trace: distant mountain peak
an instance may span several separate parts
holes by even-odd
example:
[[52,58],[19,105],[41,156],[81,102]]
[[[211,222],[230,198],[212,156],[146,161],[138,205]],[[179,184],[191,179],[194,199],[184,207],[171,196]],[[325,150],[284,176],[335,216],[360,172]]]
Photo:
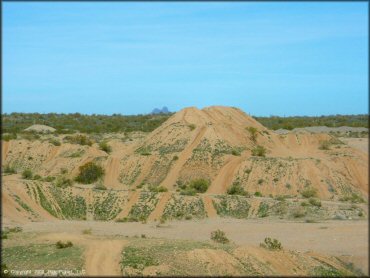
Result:
[[165,114],[169,113],[169,111],[167,107],[165,106],[163,106],[162,109],[157,108],[153,109],[151,114]]

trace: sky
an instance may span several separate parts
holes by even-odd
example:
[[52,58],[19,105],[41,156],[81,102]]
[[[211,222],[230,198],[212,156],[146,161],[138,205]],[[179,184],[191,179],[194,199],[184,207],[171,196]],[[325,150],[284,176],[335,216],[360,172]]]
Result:
[[368,2],[232,2],[169,2],[109,2],[72,3],[68,2],[3,2],[3,16],[2,43],[3,51],[2,113],[17,112],[107,114],[147,114],[157,107],[167,106],[170,111],[178,111],[185,107],[194,106],[200,108],[213,105],[235,106],[254,116],[288,116],[297,115],[368,114]]

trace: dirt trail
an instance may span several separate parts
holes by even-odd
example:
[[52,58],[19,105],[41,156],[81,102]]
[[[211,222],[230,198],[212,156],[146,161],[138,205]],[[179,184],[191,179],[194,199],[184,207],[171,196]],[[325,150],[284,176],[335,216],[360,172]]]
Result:
[[111,156],[113,157],[109,157],[105,168],[106,173],[104,183],[107,186],[111,188],[116,188],[120,186],[119,180],[118,180],[120,173],[120,159],[117,157]]
[[140,195],[140,191],[135,191],[131,196],[129,200],[123,209],[121,213],[117,215],[115,219],[119,219],[122,218],[127,217],[130,211],[133,206],[138,200]]
[[199,144],[204,135],[206,131],[206,127],[204,126],[200,128],[199,128],[191,144],[186,147],[181,153],[179,156],[179,158],[168,174],[164,180],[161,185],[169,189],[173,187],[175,183],[178,178],[180,172],[187,160],[192,156],[192,152],[195,147]]
[[125,244],[125,241],[119,240],[97,240],[89,243],[85,254],[86,261],[85,262],[86,274],[89,276],[105,276],[122,275],[120,268],[120,259],[122,250]]
[[149,215],[148,220],[148,221],[152,221],[159,220],[163,212],[168,201],[171,197],[173,195],[169,192],[165,192],[162,197],[151,214]]
[[217,217],[217,212],[213,205],[211,197],[209,196],[204,195],[203,197],[203,201],[205,209],[206,212],[208,217]]
[[226,163],[221,169],[219,173],[214,180],[208,190],[207,193],[212,194],[222,194],[226,193],[228,186],[230,186],[234,177],[234,175],[241,163],[243,158],[241,157],[232,157],[229,162]]

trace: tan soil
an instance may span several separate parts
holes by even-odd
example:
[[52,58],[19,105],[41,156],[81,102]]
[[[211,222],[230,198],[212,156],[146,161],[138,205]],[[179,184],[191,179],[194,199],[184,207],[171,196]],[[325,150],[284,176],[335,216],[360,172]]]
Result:
[[162,193],[162,196],[155,208],[149,216],[148,219],[148,221],[156,221],[160,219],[162,215],[166,205],[172,195],[170,192],[164,192],[166,193]]
[[139,200],[140,195],[140,191],[134,191],[136,192],[132,192],[131,197],[130,195],[129,200],[126,204],[121,212],[122,213],[119,213],[115,219],[120,219],[128,216],[129,213],[134,204]]

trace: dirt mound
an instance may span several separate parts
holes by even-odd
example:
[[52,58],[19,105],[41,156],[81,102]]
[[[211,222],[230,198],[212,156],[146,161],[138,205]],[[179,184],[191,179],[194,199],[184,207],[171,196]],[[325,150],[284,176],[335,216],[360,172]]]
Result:
[[52,127],[44,125],[36,124],[34,125],[33,125],[25,129],[24,131],[32,131],[40,133],[51,133],[56,131],[56,129]]

